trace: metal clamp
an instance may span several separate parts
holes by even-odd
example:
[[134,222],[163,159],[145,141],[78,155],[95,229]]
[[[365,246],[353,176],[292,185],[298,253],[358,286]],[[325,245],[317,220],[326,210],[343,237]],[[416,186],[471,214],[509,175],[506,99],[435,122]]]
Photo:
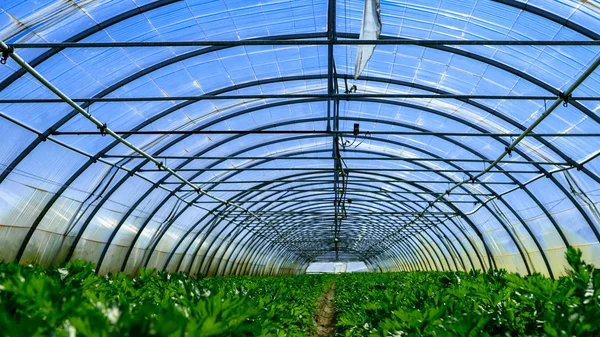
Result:
[[581,171],[583,167],[584,166],[580,163],[570,158],[568,158],[567,161],[568,164],[577,169],[577,171]]
[[571,94],[567,95],[565,95],[562,91],[560,94],[559,92],[559,97],[563,99],[563,107],[568,107],[568,105],[569,101],[572,96]]
[[6,64],[10,54],[14,52],[14,48],[12,46],[8,46],[8,48],[7,50],[3,50],[2,53],[0,60],[0,64]]
[[46,142],[46,141],[50,135],[54,130],[53,129],[49,129],[43,133],[39,134],[40,139],[41,137],[42,142]]
[[101,130],[100,131],[101,136],[105,136],[106,135],[107,125],[105,122],[102,126],[97,126],[97,129]]

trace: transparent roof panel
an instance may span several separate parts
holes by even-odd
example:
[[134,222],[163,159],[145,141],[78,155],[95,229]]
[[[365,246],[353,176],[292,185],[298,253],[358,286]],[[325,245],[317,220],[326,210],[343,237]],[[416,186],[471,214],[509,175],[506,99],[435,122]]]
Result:
[[[596,208],[600,171],[597,158],[600,144],[600,71],[595,70],[600,56],[600,5],[593,1],[381,1],[382,34],[362,74],[353,79],[358,47],[354,43],[361,31],[364,1],[216,0],[116,1],[19,1],[0,7],[0,38],[12,54],[0,70],[0,130],[5,138],[0,150],[0,242],[0,259],[47,265],[74,258],[86,258],[98,264],[101,273],[120,270],[135,273],[142,267],[216,275],[235,272],[226,263],[249,266],[237,273],[256,271],[262,260],[273,257],[285,272],[303,271],[314,261],[361,260],[369,270],[423,267],[440,270],[498,267],[527,274],[536,271],[555,277],[564,271],[563,251],[569,246],[581,248],[586,259],[598,263],[600,231]],[[440,259],[431,261],[433,250]]]

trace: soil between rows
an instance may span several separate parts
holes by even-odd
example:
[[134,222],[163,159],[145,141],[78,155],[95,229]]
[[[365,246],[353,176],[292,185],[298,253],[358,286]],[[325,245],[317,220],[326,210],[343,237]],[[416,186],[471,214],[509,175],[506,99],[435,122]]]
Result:
[[335,307],[333,303],[333,299],[335,295],[335,284],[333,283],[325,294],[322,295],[319,299],[319,304],[313,320],[317,328],[317,332],[316,336],[321,337],[325,337],[333,335],[335,328]]

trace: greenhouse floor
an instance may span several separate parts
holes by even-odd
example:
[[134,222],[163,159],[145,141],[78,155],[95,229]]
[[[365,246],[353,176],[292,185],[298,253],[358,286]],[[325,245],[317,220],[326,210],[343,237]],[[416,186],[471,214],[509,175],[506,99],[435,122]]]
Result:
[[97,276],[93,265],[82,261],[74,261],[58,268],[44,269],[10,263],[0,264],[0,335],[13,337],[20,336],[597,336],[600,332],[600,277],[593,267],[581,261],[581,253],[571,248],[566,256],[571,268],[567,275],[554,281],[539,274],[526,277],[504,271],[371,273],[258,277],[246,276],[191,278],[182,273],[172,274],[145,269],[136,277],[121,273]]

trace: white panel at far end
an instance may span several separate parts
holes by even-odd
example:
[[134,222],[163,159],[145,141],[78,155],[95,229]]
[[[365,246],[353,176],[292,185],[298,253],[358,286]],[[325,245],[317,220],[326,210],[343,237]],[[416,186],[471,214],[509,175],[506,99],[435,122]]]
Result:
[[369,271],[365,263],[360,261],[353,262],[317,262],[310,264],[306,271],[307,274],[322,273],[342,273],[363,272],[367,272]]

